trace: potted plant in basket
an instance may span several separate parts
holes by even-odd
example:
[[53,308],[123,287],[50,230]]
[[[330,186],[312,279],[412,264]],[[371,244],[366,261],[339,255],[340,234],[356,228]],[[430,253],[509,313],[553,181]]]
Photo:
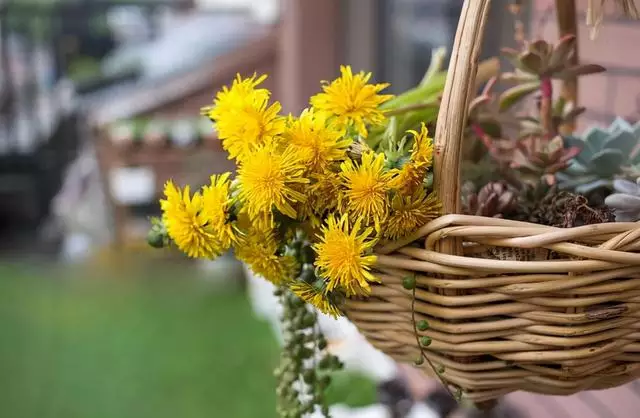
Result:
[[[163,217],[153,221],[149,242],[156,246],[175,245],[191,257],[213,258],[230,249],[257,274],[274,283],[284,310],[284,348],[279,373],[278,408],[282,417],[298,417],[316,411],[329,415],[322,396],[339,361],[325,351],[327,343],[318,328],[316,310],[332,316],[346,315],[376,347],[400,361],[412,361],[439,378],[455,397],[481,403],[518,389],[565,395],[590,387],[611,387],[633,378],[636,360],[624,347],[635,342],[635,335],[627,331],[640,290],[640,223],[633,223],[639,211],[637,135],[611,132],[583,136],[563,134],[583,109],[553,92],[553,79],[569,80],[605,70],[597,65],[580,65],[573,62],[576,40],[571,34],[552,44],[542,40],[523,44],[521,50],[505,50],[515,69],[489,81],[478,98],[470,100],[480,37],[490,1],[466,1],[454,49],[464,58],[453,60],[444,86],[444,73],[432,68],[419,86],[395,98],[385,93],[386,84],[370,83],[371,74],[354,72],[347,66],[341,67],[339,77],[325,84],[300,115],[281,115],[279,102],[270,101],[270,92],[260,86],[265,76],[237,77],[203,112],[214,122],[223,146],[239,166],[235,179],[228,174],[212,176],[210,184],[196,191],[167,182],[162,206]],[[464,161],[464,187],[458,179],[462,138],[487,151]],[[497,81],[512,84],[502,94],[492,93]],[[512,112],[529,99],[533,110],[524,114]],[[438,129],[433,140],[428,127],[437,117]]]

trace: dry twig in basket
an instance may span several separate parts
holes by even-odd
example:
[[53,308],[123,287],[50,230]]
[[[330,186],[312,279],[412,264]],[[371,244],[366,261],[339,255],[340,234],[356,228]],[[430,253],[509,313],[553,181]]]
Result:
[[640,14],[634,0],[607,0],[589,0],[588,4],[586,20],[587,25],[592,27],[591,38],[594,39],[597,35],[599,29],[602,24],[605,12],[604,8],[606,3],[614,3],[622,12],[625,16],[634,19],[640,19]]

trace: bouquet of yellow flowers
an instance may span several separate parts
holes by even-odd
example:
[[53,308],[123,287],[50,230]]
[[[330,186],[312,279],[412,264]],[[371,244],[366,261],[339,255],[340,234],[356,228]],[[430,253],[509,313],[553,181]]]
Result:
[[[285,286],[298,296],[324,313],[336,316],[340,315],[340,302],[346,297],[368,295],[370,284],[379,280],[369,271],[377,261],[372,249],[378,243],[403,237],[439,214],[439,201],[431,190],[429,173],[433,157],[433,146],[425,122],[398,121],[400,101],[385,110],[382,105],[391,101],[393,96],[380,93],[389,85],[369,83],[371,73],[353,73],[350,67],[343,66],[338,79],[323,84],[321,92],[310,98],[310,106],[297,116],[281,114],[281,103],[270,101],[270,91],[260,87],[266,76],[236,77],[232,84],[218,92],[213,105],[202,110],[213,122],[224,148],[237,165],[237,174],[233,180],[230,173],[211,176],[211,183],[192,193],[189,187],[180,188],[170,181],[165,186],[165,198],[161,200],[162,218],[155,226],[165,231],[168,239],[189,256],[213,259],[232,248],[239,259],[249,265],[253,272],[276,284]],[[416,127],[397,134],[399,124]],[[380,138],[372,142],[366,141],[373,131]],[[412,102],[409,113],[421,108]]]

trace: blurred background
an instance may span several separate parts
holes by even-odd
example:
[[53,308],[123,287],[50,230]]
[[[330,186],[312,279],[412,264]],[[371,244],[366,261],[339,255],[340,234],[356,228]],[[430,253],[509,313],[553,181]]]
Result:
[[[174,252],[148,250],[145,241],[149,216],[159,214],[158,199],[166,179],[194,185],[205,183],[210,175],[234,169],[219,144],[209,121],[198,116],[200,107],[210,104],[216,91],[239,74],[269,73],[266,85],[287,112],[299,112],[319,89],[319,81],[334,78],[341,63],[374,73],[375,80],[389,82],[395,94],[420,82],[435,47],[451,47],[462,0],[0,0],[0,278],[0,417],[15,418],[275,417],[273,368],[278,361],[278,338],[260,301],[261,292],[231,254],[213,262],[193,262]],[[611,70],[580,93],[581,103],[590,108],[583,123],[609,123],[615,114],[637,121],[640,86],[640,55],[612,54],[611,39],[633,48],[640,40],[638,24],[611,21],[595,42],[582,35],[579,54],[586,60],[597,58]],[[331,401],[359,407],[376,403],[376,372],[362,368],[335,380]],[[489,58],[513,43],[513,17],[506,12],[507,0],[495,1],[482,55]],[[553,1],[537,1],[525,10],[524,18],[528,33],[554,38]]]

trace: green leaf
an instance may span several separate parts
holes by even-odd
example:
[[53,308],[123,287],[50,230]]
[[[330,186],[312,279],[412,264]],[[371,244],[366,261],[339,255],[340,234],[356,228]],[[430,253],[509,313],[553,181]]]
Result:
[[605,142],[609,136],[608,132],[598,127],[593,127],[584,134],[583,137],[587,145],[585,152],[589,151],[586,155],[590,158],[594,154],[599,151],[603,148]]
[[602,177],[609,177],[614,175],[619,172],[622,165],[626,160],[627,158],[620,150],[610,149],[604,149],[594,154],[592,157],[588,167],[592,172]]
[[619,131],[608,138],[604,144],[604,149],[616,149],[621,151],[624,156],[629,156],[633,150],[638,144],[638,139],[634,137],[632,133],[628,131]]
[[528,51],[520,55],[519,60],[523,70],[538,74],[541,72],[543,64],[542,56],[532,52]]
[[571,135],[566,135],[568,136],[563,136],[563,140],[565,147],[566,148],[577,147],[584,148],[586,145],[585,141],[575,136]]
[[608,130],[610,134],[616,133],[620,131],[629,131],[633,129],[629,122],[628,122],[624,119],[620,117],[616,117],[616,118],[609,126],[607,130]]
[[501,94],[499,98],[499,110],[502,112],[506,111],[528,95],[538,90],[540,85],[539,80],[534,82],[526,83],[514,86],[508,89]]
[[426,84],[420,86],[409,90],[399,95],[384,103],[380,107],[381,110],[387,110],[394,109],[430,100],[437,96],[443,92],[446,79],[446,72],[443,71],[433,75]]
[[493,138],[502,138],[502,133],[501,124],[495,121],[488,120],[480,122],[481,127],[486,134]]
[[447,53],[447,48],[442,47],[435,49],[432,53],[431,62],[424,76],[419,85],[419,86],[423,86],[428,85],[435,75],[441,72],[446,71],[445,64],[446,66],[445,60]]
[[553,69],[558,68],[564,64],[573,54],[575,49],[576,42],[576,38],[573,34],[569,36],[566,36],[559,40],[555,46],[549,60],[549,67]]
[[594,175],[585,175],[574,177],[570,175],[566,172],[557,173],[558,184],[561,189],[566,190],[574,190],[578,187],[583,184],[589,183],[598,180],[598,177]]
[[557,79],[566,79],[581,76],[599,73],[606,71],[604,67],[594,64],[585,64],[583,65],[579,65],[565,69],[552,75],[552,78]]
[[581,186],[576,187],[575,192],[579,194],[587,195],[600,188],[612,188],[612,181],[610,180],[601,179],[595,181],[580,185]]
[[376,399],[376,384],[374,381],[363,374],[347,371],[332,372],[332,379],[330,384],[326,391],[326,401],[328,405],[342,404],[354,408],[368,406],[375,403]]

